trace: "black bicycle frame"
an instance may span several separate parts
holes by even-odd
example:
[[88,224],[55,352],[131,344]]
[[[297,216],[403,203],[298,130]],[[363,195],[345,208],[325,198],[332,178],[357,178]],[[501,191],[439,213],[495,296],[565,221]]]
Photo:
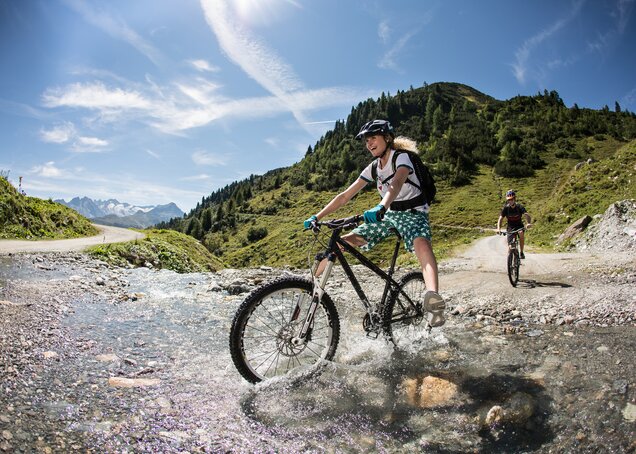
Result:
[[347,276],[352,284],[358,296],[369,314],[373,313],[373,308],[348,262],[342,250],[345,250],[359,260],[361,264],[385,280],[385,286],[382,297],[380,301],[380,306],[383,306],[390,291],[392,286],[404,295],[411,305],[415,306],[408,296],[399,289],[399,285],[392,277],[395,269],[395,265],[399,251],[401,242],[401,236],[396,232],[397,239],[388,273],[384,271],[354,247],[340,237],[341,229],[334,229],[327,250],[327,259],[330,261],[338,260]]

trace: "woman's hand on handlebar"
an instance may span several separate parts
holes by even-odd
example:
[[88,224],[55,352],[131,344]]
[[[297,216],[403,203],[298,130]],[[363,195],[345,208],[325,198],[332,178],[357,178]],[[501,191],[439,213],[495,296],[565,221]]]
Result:
[[318,220],[316,215],[312,215],[312,216],[303,222],[304,229],[309,229],[313,227]]

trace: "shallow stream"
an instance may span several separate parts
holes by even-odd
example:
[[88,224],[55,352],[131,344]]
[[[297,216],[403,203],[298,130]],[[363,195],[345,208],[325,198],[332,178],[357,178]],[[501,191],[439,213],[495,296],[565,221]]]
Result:
[[[235,370],[228,351],[229,324],[242,298],[219,291],[215,274],[186,274],[138,269],[124,272],[132,299],[115,304],[98,299],[76,303],[62,322],[77,350],[41,373],[40,391],[32,406],[69,445],[103,452],[513,452],[568,451],[579,446],[608,446],[620,453],[633,437],[634,423],[626,420],[624,410],[629,403],[628,387],[634,375],[633,359],[616,364],[617,359],[633,354],[636,336],[632,327],[600,328],[542,326],[530,328],[519,334],[506,334],[500,327],[454,317],[441,329],[435,329],[428,340],[407,353],[395,353],[383,340],[364,337],[359,308],[334,296],[342,319],[341,340],[335,360],[319,374],[289,376],[252,387]],[[115,386],[112,381],[115,376],[136,380],[135,387]]]

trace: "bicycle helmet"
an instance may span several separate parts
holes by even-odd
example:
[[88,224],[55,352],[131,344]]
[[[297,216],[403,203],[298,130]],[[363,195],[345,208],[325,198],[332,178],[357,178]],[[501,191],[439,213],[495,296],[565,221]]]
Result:
[[364,124],[355,138],[360,139],[366,138],[367,136],[380,134],[383,135],[390,135],[391,137],[395,137],[393,128],[389,122],[385,120],[376,119],[368,122]]
[[506,194],[506,199],[509,200],[513,198],[516,198],[516,194],[514,190],[508,190]]

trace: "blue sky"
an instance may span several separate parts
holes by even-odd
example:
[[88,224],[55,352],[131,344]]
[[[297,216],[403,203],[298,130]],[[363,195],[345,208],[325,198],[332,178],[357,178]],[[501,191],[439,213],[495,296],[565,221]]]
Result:
[[0,0],[0,168],[16,186],[20,175],[27,195],[53,199],[85,196],[148,206],[173,202],[188,212],[201,198],[234,181],[298,162],[325,132],[362,100],[439,81],[462,82],[500,100],[555,89],[567,104],[598,109],[618,102],[624,110],[636,111],[636,0],[598,0],[576,1],[542,0],[181,0]]

